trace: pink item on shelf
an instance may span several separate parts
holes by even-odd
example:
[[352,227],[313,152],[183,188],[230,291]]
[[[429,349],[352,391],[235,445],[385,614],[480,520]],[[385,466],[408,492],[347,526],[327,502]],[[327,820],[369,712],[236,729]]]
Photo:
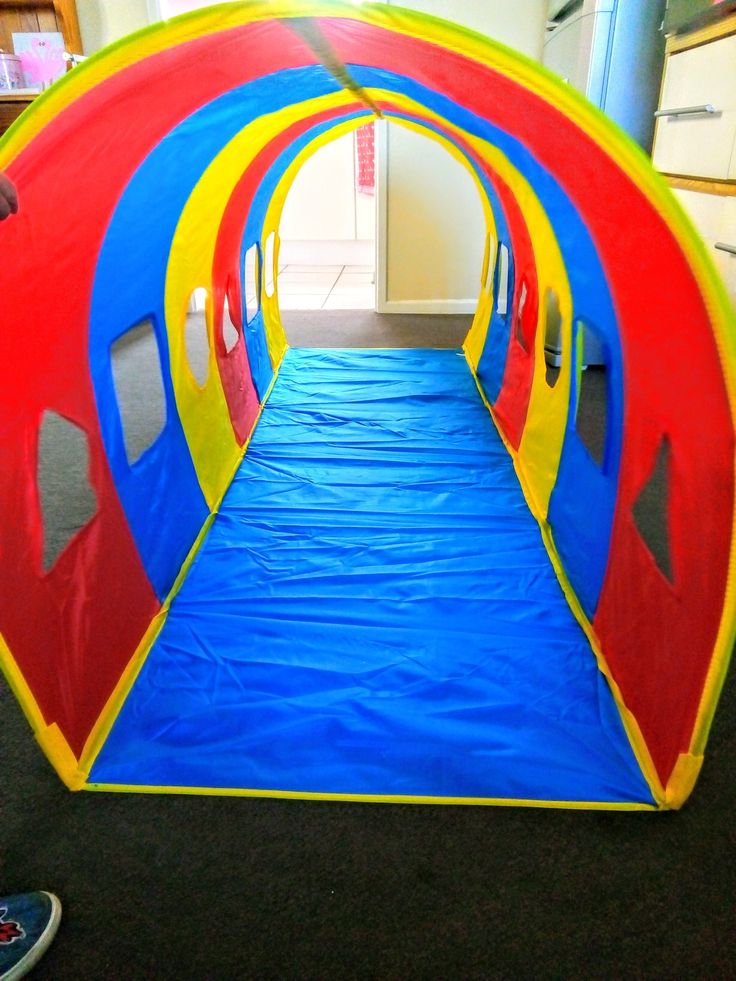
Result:
[[356,190],[361,193],[372,195],[375,193],[375,137],[374,124],[370,123],[356,130],[356,154],[357,158],[356,175]]
[[16,53],[20,58],[27,85],[45,88],[66,73],[66,63],[64,59],[64,45],[63,36],[56,32],[39,32],[37,33],[13,33],[13,42]]

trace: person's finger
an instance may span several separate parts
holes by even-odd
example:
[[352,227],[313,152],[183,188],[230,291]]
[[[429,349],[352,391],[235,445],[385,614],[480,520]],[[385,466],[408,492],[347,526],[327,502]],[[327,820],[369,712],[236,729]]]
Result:
[[12,182],[4,174],[0,174],[0,200],[4,200],[9,210],[9,214],[15,214],[18,210],[18,199],[16,190]]
[[0,193],[0,221],[1,221],[9,217],[12,213],[10,205],[2,193]]

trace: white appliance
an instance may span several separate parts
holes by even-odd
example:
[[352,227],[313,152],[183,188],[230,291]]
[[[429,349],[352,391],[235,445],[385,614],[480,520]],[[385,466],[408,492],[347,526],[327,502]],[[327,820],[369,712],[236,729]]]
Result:
[[[650,152],[663,65],[665,40],[661,29],[667,0],[550,0],[548,29],[543,56],[544,65],[561,76],[607,114],[648,152]],[[551,322],[545,340],[546,357],[550,364],[559,365],[561,350],[558,324]],[[584,355],[586,364],[602,364],[603,360],[598,340],[588,333],[585,338]]]

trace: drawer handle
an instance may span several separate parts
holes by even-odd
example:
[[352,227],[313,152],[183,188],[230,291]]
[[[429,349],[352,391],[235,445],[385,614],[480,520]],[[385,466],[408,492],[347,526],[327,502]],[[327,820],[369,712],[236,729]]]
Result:
[[707,114],[713,114],[717,111],[712,104],[706,104],[694,106],[671,109],[663,109],[657,110],[654,114],[655,118],[670,117],[674,117],[686,115]]
[[715,244],[715,248],[718,250],[729,253],[729,254],[736,255],[736,246],[719,242]]

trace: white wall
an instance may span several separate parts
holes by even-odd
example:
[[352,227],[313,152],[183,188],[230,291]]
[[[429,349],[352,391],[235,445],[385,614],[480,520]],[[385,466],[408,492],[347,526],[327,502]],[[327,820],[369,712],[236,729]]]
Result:
[[280,223],[281,257],[283,262],[305,265],[375,265],[375,231],[376,219],[375,196],[359,192],[356,187],[356,169],[355,134],[351,131],[319,149],[300,169],[288,193]]
[[84,51],[88,55],[128,34],[145,27],[151,22],[149,0],[77,0],[77,10]]
[[356,202],[354,156],[354,137],[351,131],[323,147],[307,160],[298,173],[288,195],[282,215],[280,230],[281,239],[313,240],[356,239]]
[[384,0],[389,6],[401,6],[449,20],[489,36],[522,52],[530,57],[541,60],[547,19],[548,0],[399,0]]
[[[477,299],[485,236],[485,229],[477,190],[467,170],[434,141],[395,125],[388,125],[380,152],[382,182],[379,177],[379,231],[378,309],[384,312],[472,312]],[[404,0],[399,4],[387,0],[391,6],[401,5],[450,20],[489,35],[540,61],[544,40],[548,0]]]

